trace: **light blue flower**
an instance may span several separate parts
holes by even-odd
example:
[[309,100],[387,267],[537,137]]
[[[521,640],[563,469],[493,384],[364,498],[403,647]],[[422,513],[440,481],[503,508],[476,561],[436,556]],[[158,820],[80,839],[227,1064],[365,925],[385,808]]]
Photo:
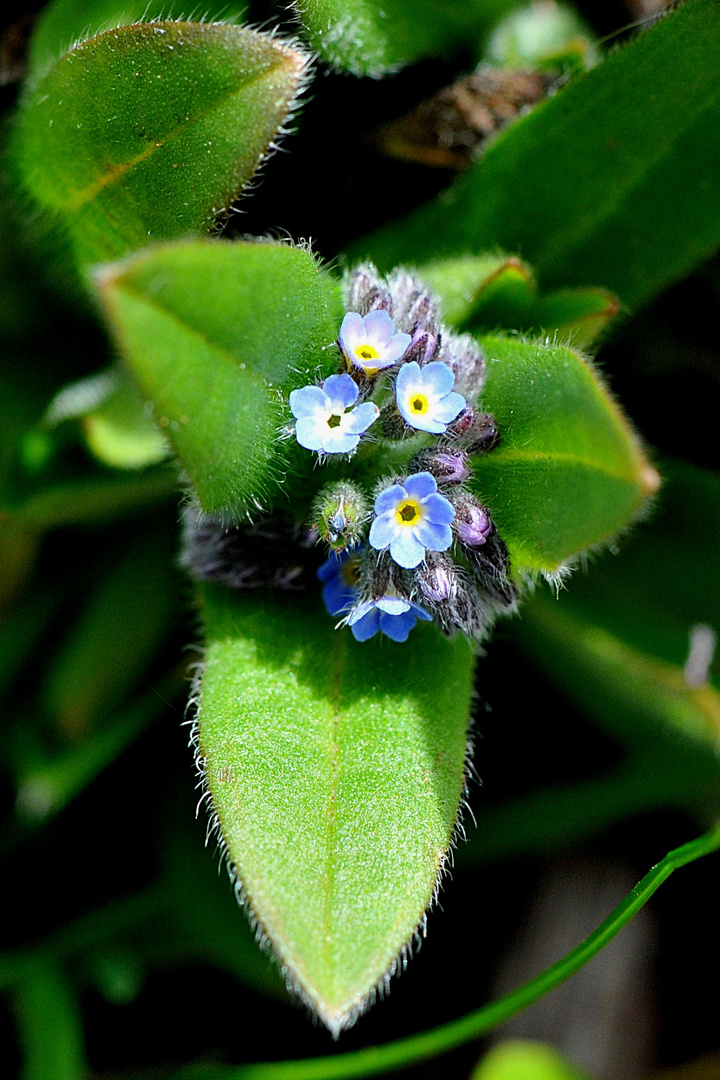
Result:
[[433,361],[422,367],[413,361],[402,366],[396,380],[396,398],[397,406],[406,423],[417,429],[435,434],[445,433],[447,424],[454,420],[468,403],[462,395],[453,391],[455,376],[449,366],[440,361]]
[[352,610],[347,620],[347,624],[356,640],[363,642],[374,636],[379,630],[394,641],[400,643],[405,642],[419,618],[431,622],[432,616],[418,604],[389,594],[382,597],[359,604]]
[[369,536],[370,545],[377,550],[389,548],[392,559],[404,568],[414,568],[422,562],[426,549],[433,551],[445,551],[453,541],[450,525],[455,516],[455,511],[451,503],[437,492],[436,479],[428,472],[419,472],[408,477],[403,484],[394,484],[384,489],[376,498],[374,507],[375,517],[372,523]]
[[406,351],[411,341],[411,334],[395,332],[395,325],[386,311],[378,309],[372,311],[363,318],[358,312],[348,312],[344,317],[339,334],[338,343],[348,363],[362,370],[367,376],[372,377],[380,370],[396,364]]
[[359,393],[356,383],[346,374],[330,376],[321,386],[309,385],[290,393],[289,402],[291,410],[296,419],[295,431],[298,442],[305,448],[327,454],[350,453],[357,447],[361,434],[367,430],[379,415],[379,409],[374,403],[366,402],[353,409]]

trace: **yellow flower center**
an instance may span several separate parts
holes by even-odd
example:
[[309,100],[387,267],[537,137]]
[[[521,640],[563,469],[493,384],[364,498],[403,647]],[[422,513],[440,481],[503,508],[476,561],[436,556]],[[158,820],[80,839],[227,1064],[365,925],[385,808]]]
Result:
[[410,401],[410,407],[413,412],[419,414],[423,414],[427,412],[429,408],[429,402],[427,397],[420,393],[416,393]]
[[358,359],[364,362],[375,360],[379,358],[379,354],[375,349],[375,348],[368,344],[363,344],[356,347],[355,354]]
[[419,503],[416,499],[408,498],[398,505],[395,515],[397,525],[408,526],[416,525],[421,516],[421,509]]

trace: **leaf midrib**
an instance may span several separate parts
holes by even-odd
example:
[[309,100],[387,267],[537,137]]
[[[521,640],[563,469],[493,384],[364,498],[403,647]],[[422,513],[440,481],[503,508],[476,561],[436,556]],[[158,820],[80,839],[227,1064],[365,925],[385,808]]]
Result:
[[[629,483],[634,486],[639,486],[640,482],[638,476],[611,468],[601,461],[596,461],[571,452],[524,449],[520,448],[505,448],[501,447],[493,451],[491,464],[495,466],[508,462],[548,462],[552,464],[569,464],[583,467],[602,474],[614,479]],[[485,462],[477,462],[478,475],[482,474]]]

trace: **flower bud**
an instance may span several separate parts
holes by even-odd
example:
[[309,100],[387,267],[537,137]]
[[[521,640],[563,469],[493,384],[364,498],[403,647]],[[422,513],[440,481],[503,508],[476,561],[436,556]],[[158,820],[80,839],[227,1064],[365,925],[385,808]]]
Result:
[[402,269],[397,269],[389,275],[387,284],[392,297],[393,307],[393,317],[398,329],[408,333],[414,334],[416,330],[425,331],[437,334],[438,326],[438,315],[436,302],[432,295],[415,276]]
[[486,413],[478,413],[464,433],[464,443],[469,453],[480,453],[489,452],[498,444],[500,436],[499,428],[492,414]]
[[411,342],[402,359],[402,363],[416,361],[421,367],[437,358],[441,344],[441,337],[439,333],[417,326],[413,333]]
[[410,472],[420,472],[425,471],[434,476],[439,486],[444,485],[460,484],[469,479],[472,474],[468,455],[462,450],[439,447],[433,447],[418,452],[411,460],[409,466]]
[[444,553],[434,552],[426,552],[425,561],[415,570],[414,581],[418,594],[423,601],[433,608],[445,605],[454,598],[459,586],[459,570],[456,564]]
[[400,414],[397,408],[394,400],[386,403],[380,411],[379,421],[382,434],[385,438],[392,439],[400,439],[404,437],[408,428],[403,418]]
[[483,351],[470,335],[458,335],[449,333],[444,335],[438,359],[447,364],[455,375],[455,389],[466,397],[476,395],[480,392],[485,382],[486,362]]
[[486,543],[488,537],[494,530],[494,525],[488,511],[473,495],[466,491],[460,490],[452,494],[451,500],[455,509],[455,518],[453,522],[453,528],[461,542],[468,547],[478,547]]
[[316,528],[321,538],[336,552],[346,551],[357,545],[363,538],[364,526],[368,517],[367,503],[363,491],[350,482],[337,482],[326,486],[319,492],[314,504],[312,525]]
[[515,609],[519,595],[517,588],[509,578],[510,565],[507,547],[493,526],[483,545],[478,547],[465,547],[464,553],[473,572],[478,588],[495,611],[507,611]]
[[392,299],[383,279],[373,264],[368,262],[360,265],[347,276],[345,284],[346,302],[345,307],[347,311],[359,312],[363,317],[372,310],[379,309],[386,310],[392,318]]

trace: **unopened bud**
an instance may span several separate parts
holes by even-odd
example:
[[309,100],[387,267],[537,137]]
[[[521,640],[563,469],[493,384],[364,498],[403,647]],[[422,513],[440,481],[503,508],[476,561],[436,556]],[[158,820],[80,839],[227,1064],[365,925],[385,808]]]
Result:
[[393,317],[398,330],[413,334],[417,330],[437,333],[438,323],[437,303],[432,295],[415,276],[402,269],[397,269],[389,275],[387,284],[392,297],[393,307]]
[[347,311],[356,311],[364,317],[371,311],[379,308],[387,311],[392,318],[392,299],[383,279],[373,264],[368,262],[360,265],[347,276],[345,285],[346,301],[345,307]]
[[439,486],[461,484],[472,476],[468,455],[461,450],[438,447],[419,451],[410,461],[409,468],[411,473],[426,471],[430,473],[436,480]]
[[403,438],[407,430],[407,425],[397,409],[395,401],[393,400],[385,404],[380,411],[379,421],[382,434],[385,438],[392,439],[399,439]]
[[321,537],[333,551],[340,552],[351,549],[362,540],[364,528],[368,515],[367,503],[363,492],[352,483],[338,482],[326,486],[319,492],[313,507],[313,525]]
[[498,444],[500,436],[499,428],[492,414],[486,413],[480,413],[475,416],[473,421],[464,434],[464,443],[469,453],[480,453],[489,452]]
[[487,509],[470,493],[466,491],[453,492],[452,502],[455,509],[455,518],[453,522],[453,527],[458,537],[463,544],[469,547],[478,547],[486,543],[488,536],[494,531],[494,525]]
[[414,361],[422,366],[436,359],[441,345],[441,337],[439,333],[432,330],[422,328],[418,326],[413,332],[411,342],[402,359],[403,363]]
[[506,545],[493,526],[483,546],[465,548],[464,553],[472,570],[480,590],[495,610],[513,610],[516,606],[519,596],[517,588],[509,578],[510,564]]
[[445,363],[455,373],[455,390],[467,397],[477,395],[484,385],[486,372],[486,361],[483,351],[470,335],[445,334],[438,359]]
[[456,594],[459,584],[459,570],[455,563],[447,556],[441,553],[427,551],[425,561],[415,570],[414,579],[417,591],[423,602],[433,608],[447,604]]

